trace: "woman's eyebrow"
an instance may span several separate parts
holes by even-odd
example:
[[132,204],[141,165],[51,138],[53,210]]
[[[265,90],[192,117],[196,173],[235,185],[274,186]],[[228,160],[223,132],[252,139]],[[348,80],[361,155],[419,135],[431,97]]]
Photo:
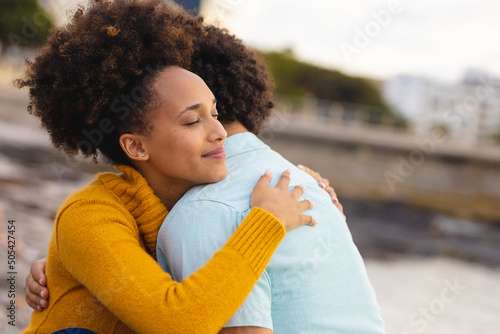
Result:
[[[188,107],[182,111],[180,113],[178,116],[179,117],[183,114],[188,111],[195,110],[201,107],[202,105],[202,103],[198,103]],[[216,104],[217,102],[218,101],[214,98],[212,101],[212,105]]]

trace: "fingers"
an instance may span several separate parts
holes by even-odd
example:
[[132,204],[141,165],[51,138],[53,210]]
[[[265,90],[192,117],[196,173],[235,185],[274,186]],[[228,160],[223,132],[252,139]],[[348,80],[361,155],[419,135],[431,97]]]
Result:
[[304,211],[312,209],[314,207],[315,203],[312,201],[306,199],[299,202],[299,206],[302,212],[303,211]]
[[325,189],[328,193],[332,199],[332,201],[342,214],[344,218],[345,221],[346,219],[346,217],[344,213],[343,212],[343,207],[341,203],[339,201],[336,193],[332,187],[330,186]]
[[327,189],[330,185],[329,180],[325,178],[320,178],[320,180],[318,182],[319,186],[323,189]]
[[329,180],[326,178],[321,177],[321,175],[317,172],[316,172],[309,168],[302,165],[298,165],[297,167],[310,175],[317,181],[319,186],[323,189],[325,189],[329,187],[330,185]]
[[31,272],[33,276],[33,279],[37,282],[42,286],[46,286],[47,282],[46,281],[45,271],[46,265],[46,259],[44,258],[45,259],[38,260],[33,263],[31,268]]
[[319,182],[321,178],[320,174],[307,167],[302,165],[298,165],[297,167],[302,170],[311,175],[315,180]]
[[318,224],[318,221],[312,218],[312,216],[307,215],[303,215],[303,225],[314,226]]
[[254,188],[265,188],[269,187],[269,185],[272,179],[272,172],[269,170],[267,170],[259,179]]
[[276,187],[284,190],[288,189],[290,182],[291,169],[286,169],[281,175],[280,179],[277,184]]
[[297,167],[302,170],[304,171],[313,177],[316,181],[320,182],[322,178],[320,174],[311,169],[307,167],[302,165],[298,165]]
[[346,216],[343,212],[343,207],[340,203],[337,196],[336,192],[335,192],[333,187],[331,187],[328,179],[324,178],[322,178],[320,174],[316,172],[309,168],[302,165],[298,165],[297,167],[302,170],[309,174],[317,181],[319,186],[323,189],[325,189],[330,196],[334,204],[339,210],[342,214],[345,220],[346,220]]
[[27,276],[25,288],[24,287],[27,302],[30,307],[38,311],[42,311],[46,307],[49,305],[47,300],[48,296],[48,289],[39,285],[34,279],[31,273]]
[[25,291],[26,295],[26,300],[29,306],[36,310],[41,311],[48,306],[48,302],[49,292],[45,286],[47,282],[45,274],[46,262],[46,258],[36,261],[32,264],[30,273],[26,279]]
[[337,197],[337,195],[332,187],[328,187],[327,189],[324,189],[328,192],[332,199],[333,204],[337,207],[343,216],[344,218],[345,221],[346,219],[346,217],[343,211],[343,207],[341,203],[339,201]]
[[333,203],[336,204],[339,202],[338,199],[337,195],[333,188],[330,186],[325,189],[332,199]]
[[26,279],[26,283],[24,289],[26,298],[25,296],[25,298],[27,303],[31,308],[36,309],[37,309],[37,306],[35,301],[32,302],[32,300],[36,300],[35,296],[33,296],[29,290],[28,285],[29,287],[29,282],[30,276],[32,280],[31,272]]
[[[299,202],[299,206],[301,210],[301,211],[305,211],[311,209],[315,206],[315,202],[308,200],[303,200]],[[314,226],[318,224],[318,221],[313,218],[312,216],[306,215],[302,215],[302,225],[305,225]]]
[[296,199],[298,199],[304,192],[306,188],[306,186],[304,185],[297,185],[299,186],[295,186],[290,192],[291,194],[295,196]]

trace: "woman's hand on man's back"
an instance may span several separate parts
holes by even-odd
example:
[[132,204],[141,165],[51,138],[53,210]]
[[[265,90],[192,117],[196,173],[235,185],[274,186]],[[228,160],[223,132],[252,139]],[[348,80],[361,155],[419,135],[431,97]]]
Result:
[[304,215],[303,211],[311,209],[314,205],[314,202],[307,200],[298,201],[299,197],[304,193],[304,186],[297,186],[289,192],[288,189],[290,182],[290,178],[291,170],[287,170],[282,173],[278,184],[274,187],[268,187],[272,179],[272,174],[269,170],[261,177],[254,188],[251,198],[251,207],[258,207],[263,209],[270,213],[282,223],[287,231],[300,226],[305,225],[315,226],[318,222],[308,215]]

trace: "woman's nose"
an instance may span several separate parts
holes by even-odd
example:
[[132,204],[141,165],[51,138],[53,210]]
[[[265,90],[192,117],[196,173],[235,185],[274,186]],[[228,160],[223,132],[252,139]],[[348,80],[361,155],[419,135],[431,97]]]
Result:
[[211,128],[211,132],[209,136],[209,141],[212,141],[225,140],[227,136],[227,132],[219,121],[215,119],[214,118],[212,124]]

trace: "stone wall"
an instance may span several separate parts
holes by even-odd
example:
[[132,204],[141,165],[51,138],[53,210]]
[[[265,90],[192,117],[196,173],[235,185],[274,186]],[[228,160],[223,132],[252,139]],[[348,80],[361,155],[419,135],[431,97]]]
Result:
[[500,149],[493,147],[476,147],[470,148],[453,145],[430,138],[417,138],[407,133],[353,126],[349,127],[317,122],[313,119],[296,118],[280,115],[275,117],[261,134],[261,138],[273,148],[294,163],[307,165],[330,179],[340,197],[385,201],[399,201],[404,203],[434,210],[462,218],[483,220],[487,222],[500,223]]

